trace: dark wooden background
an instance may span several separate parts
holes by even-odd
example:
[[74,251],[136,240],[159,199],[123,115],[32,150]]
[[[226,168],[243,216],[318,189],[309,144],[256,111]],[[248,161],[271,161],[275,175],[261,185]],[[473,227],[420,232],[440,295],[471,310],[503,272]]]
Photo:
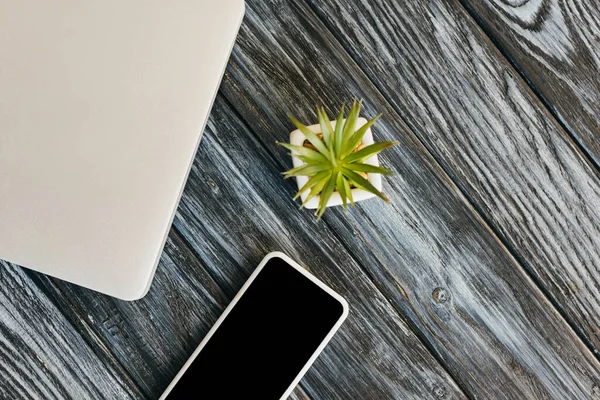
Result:
[[[7,399],[157,399],[265,254],[276,249],[287,253],[344,296],[352,306],[348,320],[296,389],[294,399],[600,399],[600,175],[600,5],[597,0],[440,0],[399,2],[394,0],[248,0],[246,14],[150,293],[142,300],[128,304],[9,264],[0,269],[0,396]],[[321,103],[331,112],[354,97],[365,98],[365,117],[385,113],[374,129],[375,140],[398,140],[402,144],[382,154],[381,160],[397,174],[383,183],[391,205],[370,199],[346,214],[338,208],[328,210],[320,222],[293,202],[294,182],[281,180],[280,172],[292,165],[288,155],[274,141],[287,139],[292,127],[286,116],[289,111],[307,124],[315,121],[313,106]]]

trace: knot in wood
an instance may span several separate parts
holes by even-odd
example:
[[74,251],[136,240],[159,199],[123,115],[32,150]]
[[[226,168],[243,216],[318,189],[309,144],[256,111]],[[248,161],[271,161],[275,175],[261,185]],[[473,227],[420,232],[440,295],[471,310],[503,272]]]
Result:
[[440,385],[435,385],[433,388],[433,394],[436,399],[443,400],[447,398],[448,396],[448,392],[444,386]]
[[446,303],[449,299],[449,294],[447,290],[441,287],[438,287],[433,290],[432,295],[433,299],[435,303],[440,304]]

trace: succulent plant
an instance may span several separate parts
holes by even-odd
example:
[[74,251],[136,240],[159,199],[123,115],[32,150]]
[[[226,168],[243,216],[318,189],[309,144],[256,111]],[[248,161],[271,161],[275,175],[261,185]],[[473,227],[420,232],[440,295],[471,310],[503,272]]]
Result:
[[356,126],[362,103],[355,100],[352,105],[344,123],[345,106],[342,106],[336,120],[335,128],[333,128],[329,118],[323,107],[317,107],[317,113],[320,126],[321,134],[316,134],[291,115],[289,117],[293,123],[302,133],[306,139],[303,146],[294,145],[287,143],[278,143],[292,152],[290,153],[305,163],[299,167],[291,169],[283,173],[285,178],[300,176],[309,176],[308,182],[300,188],[294,198],[298,199],[305,191],[310,191],[301,208],[311,199],[320,194],[319,202],[316,212],[318,219],[322,216],[334,191],[338,192],[342,199],[344,210],[348,210],[348,202],[354,206],[352,194],[352,188],[358,188],[374,194],[389,203],[388,198],[368,181],[368,174],[393,175],[389,169],[364,163],[369,158],[385,149],[392,147],[398,143],[389,141],[377,143],[364,147],[362,141],[364,135],[380,116],[376,116],[357,130]]

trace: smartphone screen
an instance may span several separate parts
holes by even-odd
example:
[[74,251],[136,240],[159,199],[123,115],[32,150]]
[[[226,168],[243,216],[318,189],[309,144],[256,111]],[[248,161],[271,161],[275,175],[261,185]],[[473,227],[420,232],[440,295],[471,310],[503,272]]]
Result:
[[340,325],[347,314],[347,305],[341,297],[285,256],[272,254],[259,267],[228,308],[196,352],[197,356],[187,364],[162,398],[171,400],[180,399],[279,399],[290,392]]

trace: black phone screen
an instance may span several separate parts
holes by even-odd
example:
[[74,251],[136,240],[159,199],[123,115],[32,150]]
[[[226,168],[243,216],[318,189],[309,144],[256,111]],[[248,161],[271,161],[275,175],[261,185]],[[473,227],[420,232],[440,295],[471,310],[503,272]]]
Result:
[[269,260],[203,348],[168,396],[168,400],[183,399],[280,399],[299,373],[345,312],[341,303],[281,258],[275,257]]

